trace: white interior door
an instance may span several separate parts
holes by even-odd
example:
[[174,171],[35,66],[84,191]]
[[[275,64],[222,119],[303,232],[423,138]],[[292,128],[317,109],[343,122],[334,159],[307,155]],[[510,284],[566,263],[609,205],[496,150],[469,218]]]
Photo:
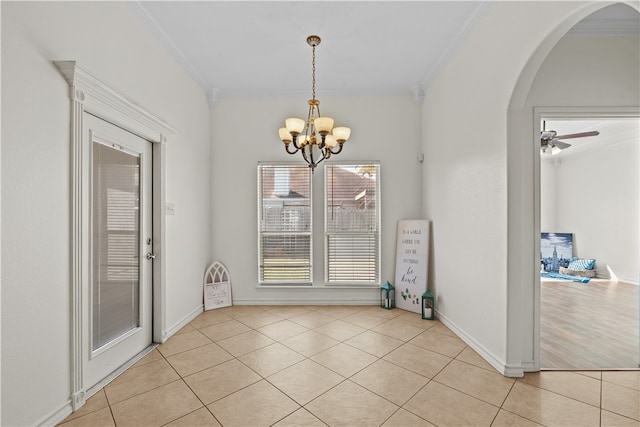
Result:
[[83,132],[85,154],[89,156],[88,180],[89,244],[90,252],[87,256],[89,266],[88,279],[83,286],[83,379],[85,390],[90,389],[150,345],[152,338],[152,164],[152,147],[150,142],[85,112]]

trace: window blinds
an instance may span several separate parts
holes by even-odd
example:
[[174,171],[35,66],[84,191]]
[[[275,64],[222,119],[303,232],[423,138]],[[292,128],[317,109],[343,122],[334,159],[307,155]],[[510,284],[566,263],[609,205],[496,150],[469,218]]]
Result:
[[140,220],[139,216],[140,186],[140,158],[94,141],[93,146],[93,204],[92,208],[93,246],[92,316],[93,326],[92,351],[97,349],[139,325],[139,286]]
[[380,250],[379,231],[380,224],[379,197],[379,164],[367,164],[365,165],[327,165],[325,178],[326,206],[325,222],[326,254],[326,282],[334,283],[379,284],[379,254]]
[[262,164],[258,166],[259,192],[259,282],[267,284],[287,284],[312,283],[312,265],[311,261],[312,245],[311,174],[310,168],[305,165],[270,165]]

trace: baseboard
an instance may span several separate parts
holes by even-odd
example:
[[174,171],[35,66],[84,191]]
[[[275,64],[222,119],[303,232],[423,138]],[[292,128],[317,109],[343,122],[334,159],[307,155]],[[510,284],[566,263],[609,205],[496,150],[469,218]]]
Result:
[[482,357],[501,374],[508,377],[524,377],[524,370],[522,365],[514,366],[510,366],[498,358],[467,334],[449,319],[438,312],[436,312],[437,319],[450,329],[470,347]]
[[[640,286],[640,282],[638,279],[634,279],[620,278],[619,277],[615,279],[618,282],[620,282],[637,286]],[[598,274],[597,274],[595,278],[597,279],[608,280],[615,280],[610,277]]]
[[348,301],[340,300],[332,300],[328,299],[324,300],[316,300],[318,299],[310,300],[305,299],[295,300],[285,300],[287,301],[277,300],[251,299],[233,299],[233,305],[282,305],[280,306],[289,305],[305,305],[307,306],[316,305],[320,306],[325,305],[340,305],[344,306],[351,305],[357,306],[368,305],[379,305],[380,303],[379,299],[372,300],[368,299],[364,300],[352,300]]
[[61,408],[55,411],[50,415],[45,418],[41,421],[36,424],[38,426],[56,426],[70,415],[72,414],[72,403],[69,399]]
[[[104,379],[87,391],[85,395],[87,400],[88,399],[103,388],[118,376],[136,363],[152,351],[157,345],[152,343],[151,345],[139,353]],[[74,412],[71,400],[68,400],[62,407],[36,425],[41,426],[56,426]]]
[[204,306],[200,305],[176,324],[169,329],[165,331],[163,331],[162,336],[162,343],[166,342],[169,338],[185,326],[199,315],[204,311]]

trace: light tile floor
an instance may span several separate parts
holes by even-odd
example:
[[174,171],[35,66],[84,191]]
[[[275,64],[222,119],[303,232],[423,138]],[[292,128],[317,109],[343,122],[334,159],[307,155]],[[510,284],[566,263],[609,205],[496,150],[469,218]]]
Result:
[[233,306],[204,313],[89,399],[85,406],[64,421],[61,426],[339,426],[640,426],[640,371],[548,371],[527,374],[521,379],[505,378],[440,322],[421,320],[420,315],[398,309],[386,310],[376,307],[326,306]]

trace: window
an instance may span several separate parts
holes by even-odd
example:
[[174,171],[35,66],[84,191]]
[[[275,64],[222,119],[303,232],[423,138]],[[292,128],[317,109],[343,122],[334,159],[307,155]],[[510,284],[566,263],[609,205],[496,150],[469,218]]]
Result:
[[264,284],[312,284],[312,248],[311,169],[306,165],[278,165],[258,164],[258,187],[259,283]]
[[380,207],[379,164],[370,163],[357,165],[326,165],[325,174],[325,253],[325,281],[330,284],[380,284]]

